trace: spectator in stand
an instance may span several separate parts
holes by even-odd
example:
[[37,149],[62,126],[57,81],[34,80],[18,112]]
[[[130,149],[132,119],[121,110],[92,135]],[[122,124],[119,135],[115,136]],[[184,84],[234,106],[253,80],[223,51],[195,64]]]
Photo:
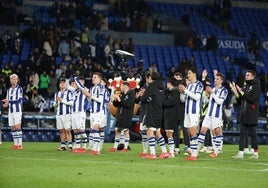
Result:
[[128,12],[126,16],[125,15],[126,25],[127,31],[130,31],[131,29],[131,18]]
[[104,35],[102,30],[99,30],[95,37],[96,43],[96,56],[100,58],[104,58],[105,54],[104,56],[104,48],[106,43],[106,39],[105,35]]
[[182,23],[188,26],[190,26],[190,18],[189,14],[187,10],[185,10],[183,15],[181,19]]
[[20,34],[19,32],[16,32],[13,40],[14,41],[13,44],[13,53],[18,54],[22,53],[21,52],[22,43],[21,39]]
[[50,57],[53,55],[51,46],[49,42],[48,38],[44,41],[43,46],[43,50],[44,50],[46,55]]
[[171,66],[171,67],[168,73],[168,78],[171,77],[173,77],[176,72],[176,67],[175,66]]
[[255,58],[259,58],[260,52],[259,53],[260,49],[260,42],[258,38],[256,30],[255,32],[254,30],[251,34],[250,38],[248,42],[248,51],[256,56],[255,57]]
[[8,85],[5,81],[5,77],[1,75],[0,78],[0,99],[2,99],[6,97],[7,89],[8,89]]
[[206,39],[206,44],[205,46],[207,50],[212,50],[215,54],[218,47],[217,41],[217,37],[213,34],[209,35],[208,35]]
[[156,16],[158,17],[154,20],[153,28],[153,32],[157,33],[161,33],[162,31],[162,22],[160,16]]
[[39,81],[39,93],[46,98],[48,97],[48,89],[50,81],[50,78],[46,71],[47,70],[42,70],[44,71],[40,74]]
[[146,32],[147,26],[147,20],[145,15],[143,13],[141,16],[140,14],[139,25],[139,32]]
[[197,33],[193,38],[193,49],[198,51],[201,50],[203,45],[199,34]]
[[153,20],[151,15],[149,15],[151,14],[147,15],[146,22],[147,22],[146,29],[147,34],[148,33],[152,33],[153,29]]
[[7,64],[3,67],[5,68],[2,68],[2,73],[6,76],[10,75],[12,72],[11,68],[10,68],[9,64]]
[[132,38],[130,37],[128,40],[128,44],[127,51],[130,53],[134,53],[135,47],[134,43]]
[[65,60],[70,60],[70,55],[69,57],[70,51],[70,46],[68,42],[67,43],[66,38],[63,38],[60,43],[58,49],[58,53],[63,59],[63,60],[67,61]]
[[131,19],[131,31],[133,32],[137,32],[138,30],[138,21],[137,14],[138,13],[134,12]]
[[101,30],[105,31],[109,30],[109,21],[107,16],[104,16],[101,23]]
[[120,42],[120,50],[128,51],[126,50],[128,50],[127,47],[126,40],[125,39],[121,39]]
[[152,72],[150,73],[154,72],[158,72],[158,71],[157,67],[155,63],[152,63],[149,68],[149,72]]
[[90,50],[89,52],[89,48],[90,34],[89,29],[87,26],[81,34],[81,51],[80,51],[82,59],[83,58],[88,57]]
[[118,28],[116,28],[120,31],[125,32],[127,31],[127,25],[125,17],[122,17],[120,23],[119,21]]

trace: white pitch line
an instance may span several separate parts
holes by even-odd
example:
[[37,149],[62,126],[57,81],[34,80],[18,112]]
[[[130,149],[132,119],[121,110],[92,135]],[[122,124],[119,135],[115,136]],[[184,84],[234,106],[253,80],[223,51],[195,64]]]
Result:
[[[268,168],[267,168],[260,170],[253,169],[229,168],[225,168],[221,167],[217,168],[218,167],[199,166],[187,166],[187,161],[184,162],[183,165],[178,165],[170,164],[172,165],[162,164],[154,164],[136,163],[126,163],[125,161],[125,164],[131,164],[143,166],[148,166],[152,167],[152,166],[156,167],[171,168],[180,169],[185,168],[189,168],[194,169],[192,168],[198,169],[203,168],[201,169],[218,170],[222,170],[241,171],[246,172],[244,171],[253,172],[267,172],[268,170]],[[122,162],[106,161],[102,161],[84,160],[80,160],[77,162],[89,163],[100,164],[100,163],[104,164],[121,165],[124,163]],[[47,161],[68,162],[75,162],[72,160],[62,160],[54,158],[45,158],[33,159],[31,158],[30,160],[35,160],[40,161],[40,160]],[[11,157],[0,157],[0,158],[5,159],[28,160],[30,159],[29,158]],[[261,163],[257,163],[257,164],[267,166],[268,164]],[[169,159],[165,159],[163,160],[167,160]],[[198,161],[194,161],[192,162],[196,162]],[[227,161],[230,162],[232,161]],[[251,164],[253,163],[248,163]]]

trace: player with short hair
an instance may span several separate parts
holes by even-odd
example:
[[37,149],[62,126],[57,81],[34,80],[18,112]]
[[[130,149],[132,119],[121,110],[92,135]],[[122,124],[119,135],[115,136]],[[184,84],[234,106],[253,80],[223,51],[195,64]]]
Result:
[[146,155],[145,158],[152,159],[153,159],[157,158],[156,153],[156,140],[159,145],[160,145],[162,152],[159,158],[168,158],[169,156],[166,149],[164,137],[162,135],[160,131],[162,125],[163,113],[163,97],[164,99],[163,84],[161,78],[158,72],[151,72],[149,79],[149,84],[148,86],[141,97],[141,102],[146,104],[145,105],[145,114],[143,124],[146,125],[147,129],[148,145],[149,143],[150,154]]
[[221,128],[223,125],[223,121],[222,117],[223,111],[223,106],[228,94],[228,91],[222,84],[224,80],[224,75],[220,73],[216,73],[214,77],[214,88],[209,87],[211,86],[206,86],[206,91],[210,96],[207,110],[208,109],[204,119],[202,123],[202,127],[200,133],[198,137],[198,151],[204,142],[206,134],[209,128],[213,133],[213,138],[212,138],[214,143],[213,146],[213,153],[209,154],[211,158],[216,158],[218,155],[221,149],[223,135],[222,134]]
[[[106,78],[104,77],[102,77],[101,83],[104,87],[105,88],[104,97],[104,104],[105,102],[104,107],[106,108],[105,112],[106,112],[107,119],[108,121],[108,116],[112,116],[111,115],[108,109],[109,108],[110,96],[110,91],[108,89],[108,85],[107,87],[108,82]],[[100,127],[100,139],[101,149],[99,150],[102,150],[103,145],[105,138],[105,130],[107,127],[107,121],[106,124],[102,127]]]
[[178,84],[178,80],[177,80],[173,77],[172,77],[168,79],[167,84],[167,92],[165,95],[163,103],[164,111],[164,124],[168,142],[170,158],[174,158],[175,156],[175,152],[174,154],[175,148],[175,144],[173,135],[175,130],[179,130],[175,127],[179,126],[177,124],[179,120],[179,115],[178,117],[179,112],[180,98],[180,93],[177,86]]
[[190,138],[190,143],[191,155],[183,159],[192,161],[197,159],[197,144],[198,138],[197,136],[199,119],[200,117],[200,113],[202,101],[203,84],[197,78],[197,70],[191,67],[188,71],[187,75],[187,79],[189,82],[187,86],[186,87],[182,84],[179,85],[179,90],[183,93],[184,93],[186,98],[185,101],[185,113],[184,126],[188,129],[188,133]]
[[71,131],[72,121],[72,117],[71,115],[73,103],[72,92],[68,90],[67,91],[66,78],[60,78],[59,81],[59,91],[55,93],[54,101],[54,105],[57,109],[56,120],[57,129],[60,131],[60,135],[61,145],[58,149],[58,151],[65,151],[66,149],[66,142],[67,142],[69,150],[72,151],[72,138]]
[[107,110],[108,112],[107,106],[107,102],[105,96],[106,89],[105,88],[101,83],[102,77],[101,73],[97,72],[94,72],[92,77],[92,81],[93,85],[90,89],[89,91],[85,90],[83,90],[83,92],[88,98],[90,102],[90,122],[91,130],[90,134],[93,138],[92,142],[92,146],[89,146],[91,149],[90,155],[100,155],[101,153],[101,141],[100,130],[104,128],[107,124]]
[[2,100],[3,104],[3,107],[9,107],[8,114],[8,123],[11,128],[12,137],[13,137],[14,144],[11,148],[17,150],[21,150],[23,149],[22,142],[22,131],[21,127],[22,117],[22,112],[23,94],[23,90],[21,86],[19,84],[19,79],[18,75],[14,74],[10,74],[10,81],[11,87],[8,89],[7,93],[6,98]]
[[87,143],[88,143],[87,139],[87,135],[85,130],[86,124],[86,111],[88,107],[88,101],[86,95],[83,93],[88,90],[84,85],[85,81],[83,77],[79,78],[76,78],[72,80],[70,80],[70,83],[71,87],[75,88],[75,91],[73,93],[73,98],[72,117],[72,128],[74,131],[75,144],[75,148],[72,151],[76,153],[86,153],[87,149]]

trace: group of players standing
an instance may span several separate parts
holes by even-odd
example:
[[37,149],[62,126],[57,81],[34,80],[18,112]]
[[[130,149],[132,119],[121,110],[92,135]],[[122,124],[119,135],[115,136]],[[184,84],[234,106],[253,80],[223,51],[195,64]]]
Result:
[[[151,72],[146,75],[146,84],[137,92],[130,89],[130,84],[126,81],[121,84],[119,94],[112,94],[110,97],[110,92],[107,88],[107,80],[98,72],[93,73],[92,80],[93,86],[89,89],[84,86],[84,80],[76,77],[68,81],[66,78],[60,78],[59,83],[59,91],[55,93],[56,124],[60,132],[61,145],[57,150],[62,151],[69,150],[76,153],[86,153],[88,148],[91,155],[100,155],[105,136],[104,131],[107,124],[107,116],[109,113],[109,103],[111,102],[117,109],[114,146],[108,150],[112,152],[118,151],[118,146],[120,142],[120,137],[123,132],[124,136],[124,145],[123,152],[128,151],[129,147],[130,136],[129,131],[131,127],[134,104],[139,102],[140,108],[140,131],[142,138],[143,151],[139,156],[150,159],[159,158],[173,158],[179,143],[178,128],[179,121],[184,131],[185,143],[188,146],[189,156],[183,160],[196,160],[201,146],[204,142],[207,131],[211,129],[213,151],[210,155],[211,158],[216,158],[219,154],[221,150],[223,141],[222,129],[223,106],[229,91],[223,86],[224,76],[216,71],[214,71],[214,85],[213,89],[208,83],[199,81],[197,77],[197,70],[191,67],[187,73],[187,77],[183,80],[181,74],[177,74],[167,79],[167,90],[164,92],[163,82],[158,72]],[[18,77],[15,73],[10,76],[11,86],[7,94],[7,98],[2,100],[4,107],[9,106],[9,125],[12,129],[12,134],[14,142],[13,149],[22,149],[22,132],[21,127],[22,105],[22,89],[18,84]],[[199,130],[203,91],[208,96],[207,111]],[[90,132],[88,137],[86,133],[86,112],[89,108],[90,114]],[[164,124],[168,143],[168,152],[166,146],[165,139],[161,133]],[[156,155],[156,142],[161,147],[161,153],[159,156]],[[71,129],[73,129],[75,144],[72,143],[72,139]],[[207,74],[205,69],[202,74],[203,79]]]

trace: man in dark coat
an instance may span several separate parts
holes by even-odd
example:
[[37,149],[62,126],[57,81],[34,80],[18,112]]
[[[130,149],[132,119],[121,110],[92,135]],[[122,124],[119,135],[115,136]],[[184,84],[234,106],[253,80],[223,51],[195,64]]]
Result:
[[168,140],[168,142],[170,158],[174,158],[175,156],[174,152],[175,150],[175,145],[173,135],[174,131],[178,131],[177,126],[179,119],[180,101],[180,93],[177,86],[179,81],[174,78],[175,77],[170,77],[167,82],[167,92],[165,95],[163,103],[164,111],[164,124],[166,133]]
[[148,145],[149,143],[150,154],[149,154],[144,157],[151,159],[157,158],[156,157],[156,153],[155,144],[157,138],[157,143],[161,146],[162,154],[158,157],[161,158],[166,158],[170,156],[167,152],[165,144],[165,140],[163,136],[161,134],[160,130],[162,122],[163,112],[163,100],[164,96],[163,89],[163,85],[162,81],[158,72],[151,72],[148,82],[150,82],[148,86],[141,97],[141,103],[145,103],[145,115],[143,123],[143,125],[146,125],[147,129]]
[[120,137],[122,130],[124,133],[125,138],[124,143],[124,147],[121,152],[125,152],[128,151],[128,147],[130,138],[129,130],[131,127],[132,118],[135,101],[135,92],[132,90],[130,90],[130,86],[128,82],[123,82],[121,86],[121,94],[119,95],[115,95],[114,98],[113,104],[116,108],[117,106],[116,127],[115,126],[116,133],[115,138],[114,147],[108,150],[112,152],[117,151],[118,145],[120,141]]
[[0,101],[0,144],[2,144],[2,131],[1,133],[2,125],[2,120],[1,122],[2,118],[2,115],[4,111],[3,104],[1,100]]
[[245,84],[242,89],[238,85],[232,84],[230,86],[237,100],[240,104],[240,108],[241,108],[238,115],[238,121],[240,124],[240,131],[239,150],[238,154],[232,157],[232,158],[239,159],[243,159],[244,157],[243,153],[245,145],[245,140],[248,135],[248,133],[251,139],[251,146],[254,150],[254,151],[253,155],[249,158],[253,158],[257,159],[259,157],[258,154],[258,141],[257,137],[256,128],[258,124],[259,108],[259,101],[261,92],[261,88],[259,80],[257,79],[255,71],[251,70],[246,71],[245,80]]

